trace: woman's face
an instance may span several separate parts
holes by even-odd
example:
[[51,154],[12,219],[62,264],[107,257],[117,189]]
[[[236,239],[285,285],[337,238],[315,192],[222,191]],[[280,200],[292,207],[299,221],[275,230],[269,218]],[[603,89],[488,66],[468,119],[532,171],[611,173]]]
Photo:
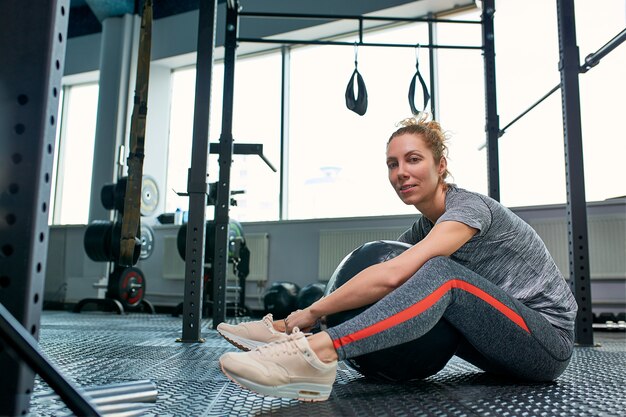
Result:
[[393,138],[387,147],[387,161],[389,180],[395,191],[403,202],[417,207],[433,200],[440,183],[440,178],[446,168],[446,160],[443,156],[440,161],[435,161],[432,152],[421,135],[413,134],[405,134]]

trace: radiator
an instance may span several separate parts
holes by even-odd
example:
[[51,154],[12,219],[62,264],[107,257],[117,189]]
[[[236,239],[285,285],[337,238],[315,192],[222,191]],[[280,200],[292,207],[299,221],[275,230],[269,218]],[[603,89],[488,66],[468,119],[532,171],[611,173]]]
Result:
[[246,243],[251,253],[250,264],[250,273],[246,280],[249,282],[253,281],[258,282],[263,282],[268,281],[269,269],[269,233],[251,233],[246,235],[245,233]]
[[[589,260],[591,272],[591,279],[626,279],[626,219],[622,217],[606,216],[596,216],[588,219],[588,234]],[[568,232],[566,220],[547,220],[545,221],[533,221],[529,224],[535,229],[545,243],[559,268],[565,277],[569,278],[569,261]]]
[[[615,279],[622,280],[626,279],[626,218],[614,216],[595,216],[588,219],[589,239],[589,257],[592,279]],[[394,228],[379,228],[375,229],[320,230],[319,249],[318,278],[323,281],[328,280],[342,259],[355,248],[367,242],[377,240],[395,240],[405,230]],[[569,252],[567,236],[567,225],[565,219],[537,220],[529,223],[537,232],[544,242],[559,268],[565,277],[569,278]]]
[[[250,264],[250,273],[247,278],[247,281],[263,282],[268,280],[269,252],[269,235],[266,233],[252,233],[250,234],[245,234],[246,243],[251,253]],[[185,264],[178,253],[176,236],[165,236],[163,242],[164,248],[163,271],[163,278],[167,279],[184,280]],[[238,282],[236,277],[233,272],[232,265],[228,265],[227,272],[227,281],[233,281]]]
[[404,232],[407,228],[375,228],[371,229],[320,230],[319,247],[318,280],[322,281],[328,281],[334,271],[343,258],[356,248],[370,241],[383,240],[396,240],[400,234]]

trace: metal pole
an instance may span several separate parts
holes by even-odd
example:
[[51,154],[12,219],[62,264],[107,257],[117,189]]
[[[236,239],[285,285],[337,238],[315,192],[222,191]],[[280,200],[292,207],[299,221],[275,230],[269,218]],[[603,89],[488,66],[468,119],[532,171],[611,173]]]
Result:
[[[622,31],[594,53],[588,55],[585,59],[585,63],[579,67],[579,73],[585,73],[598,64],[603,57],[607,55],[619,45],[626,40],[626,29]],[[561,84],[558,84],[523,112],[500,130],[499,136],[501,136],[505,133],[507,129],[519,120],[555,92],[561,88]],[[478,149],[484,148],[485,144]]]
[[583,346],[593,346],[593,340],[590,274],[588,248],[588,235],[584,176],[580,99],[579,94],[579,52],[576,42],[576,32],[574,6],[573,0],[557,0],[557,9],[559,36],[560,64],[564,136],[564,146],[566,162],[567,205],[570,284],[579,307],[576,322],[576,343]]
[[499,135],[500,137],[505,133],[507,129],[519,120],[537,106],[545,100],[560,88],[560,84],[554,87],[537,101],[527,109],[509,123],[500,130]]
[[289,153],[289,118],[290,72],[290,48],[284,45],[281,50],[282,59],[281,99],[281,131],[280,154],[280,184],[279,219],[283,220],[287,218],[289,201],[288,195]]
[[[69,381],[65,379],[58,369],[45,357],[37,346],[37,342],[10,313],[1,303],[0,306],[0,340],[5,341],[8,346],[14,351],[16,355],[34,371],[38,374],[56,391],[67,406],[78,416],[98,416],[100,415],[91,401],[85,397],[83,397],[76,387]],[[5,414],[3,411],[1,415],[18,415],[16,414]]]
[[[438,106],[438,58],[436,50],[433,48],[429,48],[429,54],[430,86],[430,96],[431,94],[430,102],[432,118],[434,120],[438,120],[438,115],[439,111]],[[435,22],[429,20],[428,25],[429,44],[435,44],[437,41],[437,27]],[[433,14],[429,14],[428,17],[432,18]]]
[[207,181],[209,129],[212,73],[214,58],[217,0],[201,0],[199,7],[199,26],[198,33],[196,86],[195,99],[191,166],[188,179],[189,207],[189,216],[187,225],[185,279],[183,309],[183,325],[181,342],[202,342],[200,320],[201,320],[204,270],[206,205],[208,188]]
[[226,270],[228,262],[228,239],[230,192],[230,173],[233,151],[233,137],[232,132],[235,64],[236,56],[239,3],[235,0],[229,0],[227,4],[225,46],[222,131],[219,142],[220,146],[219,159],[219,178],[217,190],[217,200],[215,208],[215,251],[213,261],[213,283],[214,287],[213,314],[213,327],[224,321],[226,314]]
[[[130,381],[112,384],[88,387],[83,387],[82,391],[91,399],[94,404],[99,404],[121,402],[156,402],[158,392],[155,383],[149,380],[140,380],[136,381]],[[53,391],[49,391],[36,394],[32,397],[38,401],[58,400],[59,396]]]
[[593,67],[599,63],[601,59],[607,55],[618,46],[626,40],[626,28],[604,45],[597,51],[585,57],[585,64],[581,68],[581,72],[586,72]]
[[495,66],[495,50],[493,17],[495,12],[495,0],[482,0],[482,36],[485,73],[486,126],[487,146],[488,186],[489,196],[497,201],[500,201],[499,169],[499,152],[498,148],[499,118],[497,111],[496,79]]
[[333,20],[356,20],[377,21],[400,22],[430,22],[447,23],[470,24],[481,24],[481,22],[476,20],[439,19],[430,17],[423,17],[407,18],[399,17],[377,16],[347,15],[325,14],[284,13],[260,12],[250,12],[240,11],[239,16],[250,18],[275,18],[298,19],[310,19]]
[[[262,43],[269,44],[292,45],[311,45],[334,46],[354,46],[355,42],[324,40],[305,40],[256,38],[239,37],[236,41],[243,43]],[[419,45],[424,48],[445,49],[472,50],[479,50],[484,48],[480,46],[451,45],[427,44],[429,45]],[[409,48],[415,48],[415,44],[380,43],[377,42],[358,42],[357,45],[367,47],[386,47]]]
[[[3,0],[0,18],[0,139],[0,301],[32,336],[38,337],[43,298],[49,233],[48,220],[55,139],[67,36],[69,1]],[[24,363],[11,357],[0,345],[0,415],[27,415],[35,375]]]

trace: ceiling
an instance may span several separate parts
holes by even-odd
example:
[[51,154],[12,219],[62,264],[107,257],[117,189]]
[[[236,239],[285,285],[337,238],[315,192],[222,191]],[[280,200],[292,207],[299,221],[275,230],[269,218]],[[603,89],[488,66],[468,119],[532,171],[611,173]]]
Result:
[[[70,0],[70,17],[68,31],[68,37],[73,37],[86,35],[100,32],[102,30],[101,21],[107,17],[118,16],[128,13],[133,13],[137,14],[144,3],[140,0]],[[153,8],[153,18],[157,19],[198,9],[199,0],[155,0]],[[220,4],[226,0],[219,0]]]
[[[385,16],[408,17],[426,16],[429,12],[436,14],[475,5],[475,0],[374,0],[362,1],[356,0],[348,1],[326,0],[238,0],[244,11],[276,12],[310,14],[320,14],[341,16],[350,15],[375,15],[381,13]],[[145,0],[70,0],[70,15],[68,31],[69,38],[102,32],[101,22],[108,17],[121,16],[125,14],[139,14]],[[153,16],[155,20],[199,9],[200,0],[153,0]],[[264,25],[273,27],[277,24],[276,20],[264,19]],[[220,4],[227,0],[218,0]],[[324,23],[317,20],[316,24]]]

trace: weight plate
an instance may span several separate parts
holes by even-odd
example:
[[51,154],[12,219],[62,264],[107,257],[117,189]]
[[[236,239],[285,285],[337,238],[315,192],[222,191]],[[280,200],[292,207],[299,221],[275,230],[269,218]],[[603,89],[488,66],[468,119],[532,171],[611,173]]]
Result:
[[104,208],[108,210],[112,210],[115,209],[115,184],[107,184],[102,187],[100,197],[101,195],[101,202]]
[[142,176],[142,184],[141,201],[140,212],[142,216],[150,216],[154,214],[157,209],[158,204],[159,200],[159,193],[157,184],[155,179],[149,176]]
[[95,262],[104,262],[111,261],[112,256],[111,239],[113,224],[112,222],[103,220],[96,220],[89,224],[86,229],[83,242],[85,251],[88,257]]
[[140,253],[139,259],[143,260],[148,259],[151,255],[154,249],[154,233],[152,229],[149,225],[145,224],[141,224],[140,229],[141,252]]
[[122,270],[117,283],[117,299],[126,307],[135,307],[139,305],[143,299],[145,294],[145,283],[146,285],[145,277],[140,269],[135,267],[130,267]]

